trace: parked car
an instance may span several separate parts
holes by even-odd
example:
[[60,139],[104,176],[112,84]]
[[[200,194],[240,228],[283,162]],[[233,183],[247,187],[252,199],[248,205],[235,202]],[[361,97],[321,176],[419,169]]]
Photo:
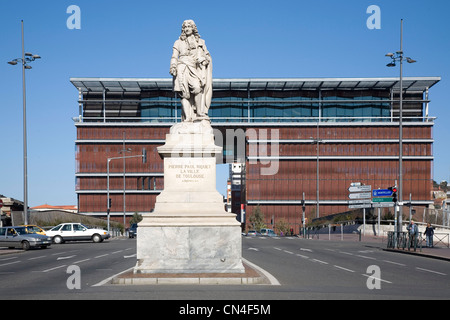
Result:
[[52,237],[54,243],[60,244],[66,241],[90,240],[97,243],[109,238],[110,238],[109,232],[105,230],[96,228],[90,228],[80,223],[62,223],[51,229],[46,232],[48,236]]
[[47,235],[46,234],[45,230],[38,226],[34,225],[21,225],[26,228],[27,233],[34,233],[43,235]]
[[33,233],[27,233],[26,227],[20,226],[12,226],[8,227],[4,227],[0,228],[0,247],[18,248],[22,248],[23,250],[27,250],[35,247],[46,248],[51,245],[52,241],[50,237],[44,235]]
[[135,238],[137,235],[137,223],[133,223],[135,224],[132,224],[128,231],[129,237],[130,238]]
[[247,236],[260,236],[261,234],[255,230],[249,230],[246,235]]
[[278,235],[271,229],[261,229],[260,232],[262,236],[265,236],[274,237]]

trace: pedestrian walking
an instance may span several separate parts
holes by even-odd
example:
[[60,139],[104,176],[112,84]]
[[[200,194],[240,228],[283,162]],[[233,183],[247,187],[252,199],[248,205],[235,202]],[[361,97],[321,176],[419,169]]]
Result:
[[416,244],[418,233],[418,227],[414,222],[412,219],[407,229],[409,233],[409,240],[410,246],[408,247],[414,247],[414,249],[416,248]]
[[434,230],[433,226],[432,228],[430,223],[427,223],[427,226],[425,231],[426,241],[426,246],[429,247],[433,247],[433,240]]

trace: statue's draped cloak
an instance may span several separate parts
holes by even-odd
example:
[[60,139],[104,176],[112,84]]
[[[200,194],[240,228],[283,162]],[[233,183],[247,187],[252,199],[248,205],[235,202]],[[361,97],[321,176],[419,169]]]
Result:
[[[188,39],[184,40],[179,39],[175,41],[173,48],[173,54],[171,60],[171,67],[175,67],[177,69],[177,73],[173,80],[173,91],[179,92],[182,98],[189,99],[192,91],[195,87],[203,89],[202,103],[201,110],[197,110],[197,112],[207,114],[211,104],[212,94],[212,60],[203,39],[196,39],[194,44],[189,42]],[[205,60],[209,62],[207,66],[203,66],[201,62]]]

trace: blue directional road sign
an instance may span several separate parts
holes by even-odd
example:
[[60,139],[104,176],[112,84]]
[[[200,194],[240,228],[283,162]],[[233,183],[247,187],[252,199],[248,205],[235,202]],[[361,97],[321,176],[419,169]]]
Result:
[[372,196],[374,197],[378,197],[391,196],[393,193],[393,191],[388,189],[375,189],[377,190],[372,190]]

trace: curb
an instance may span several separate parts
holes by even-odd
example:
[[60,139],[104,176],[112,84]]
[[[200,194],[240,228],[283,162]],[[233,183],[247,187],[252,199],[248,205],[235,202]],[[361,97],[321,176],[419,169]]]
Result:
[[0,248],[0,256],[3,255],[19,253],[25,252],[24,250],[20,249],[12,249],[4,248]]
[[280,283],[269,273],[263,269],[244,259],[242,259],[244,265],[246,269],[246,274],[226,274],[218,276],[217,274],[196,274],[194,275],[184,274],[180,276],[176,274],[141,274],[137,277],[133,272],[133,268],[126,270],[119,274],[108,279],[104,282],[102,284],[108,283],[112,285],[280,285]]
[[175,278],[156,277],[152,278],[148,277],[144,278],[134,278],[116,277],[111,280],[111,284],[116,285],[244,285],[265,284],[269,284],[261,277],[244,277],[240,278],[232,277],[203,277],[181,278],[173,277]]
[[394,252],[398,253],[407,254],[425,257],[430,258],[432,258],[446,261],[450,261],[450,257],[447,257],[430,254],[420,252],[416,252],[412,251],[395,249],[384,248],[382,250],[390,252]]

